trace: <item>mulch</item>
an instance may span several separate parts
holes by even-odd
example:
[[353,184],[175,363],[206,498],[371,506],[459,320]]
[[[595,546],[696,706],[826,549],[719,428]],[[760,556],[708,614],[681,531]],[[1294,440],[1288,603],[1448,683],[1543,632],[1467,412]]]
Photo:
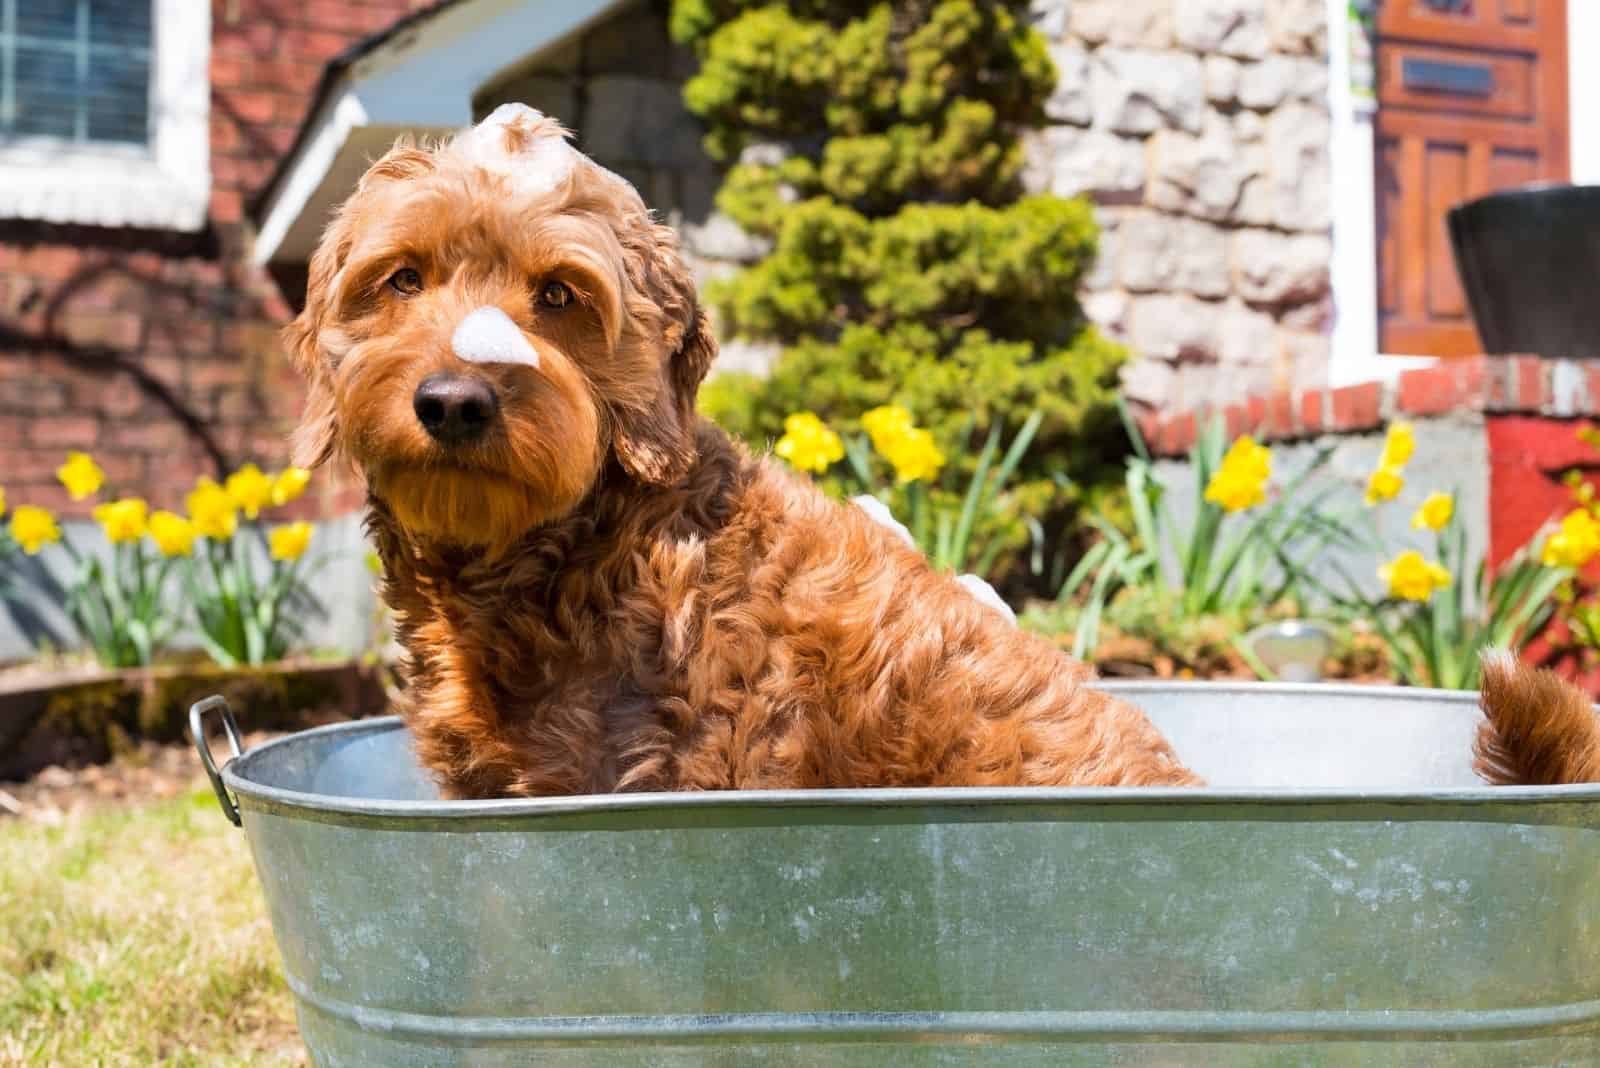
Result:
[[[77,766],[50,765],[23,782],[0,782],[0,824],[9,819],[19,818],[57,825],[76,812],[92,806],[160,801],[178,797],[206,781],[197,751],[189,744],[160,744],[143,740],[108,763]],[[279,736],[284,732],[256,732],[245,735],[244,742],[247,749]]]

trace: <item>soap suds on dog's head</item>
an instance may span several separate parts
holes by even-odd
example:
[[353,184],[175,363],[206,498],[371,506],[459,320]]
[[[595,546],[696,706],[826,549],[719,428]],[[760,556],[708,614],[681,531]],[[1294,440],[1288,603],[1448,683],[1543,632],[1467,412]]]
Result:
[[498,307],[486,306],[470,312],[457,326],[451,337],[451,349],[457,357],[470,363],[522,364],[536,369],[540,364],[537,350],[511,318]]
[[567,142],[567,132],[558,122],[523,104],[502,104],[482,121],[459,137],[454,144],[465,157],[480,167],[506,179],[518,195],[535,196],[551,192],[561,186],[572,174],[580,159],[579,155]]

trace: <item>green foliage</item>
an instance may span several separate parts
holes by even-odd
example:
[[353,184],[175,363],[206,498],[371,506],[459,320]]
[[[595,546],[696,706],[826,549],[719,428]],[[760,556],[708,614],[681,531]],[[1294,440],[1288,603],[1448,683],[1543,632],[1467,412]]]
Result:
[[1409,685],[1469,690],[1478,688],[1482,653],[1498,649],[1520,650],[1543,631],[1559,607],[1557,591],[1574,577],[1574,569],[1543,563],[1541,537],[1524,546],[1494,572],[1481,557],[1474,567],[1468,557],[1466,528],[1458,509],[1452,509],[1450,521],[1437,532],[1435,550],[1439,566],[1450,575],[1450,584],[1420,600],[1400,598],[1392,593],[1381,597],[1367,596],[1352,576],[1340,569],[1348,587],[1343,609],[1370,621],[1388,649],[1390,660],[1401,681]]
[[[1138,431],[1129,427],[1137,454],[1127,462],[1125,481],[1136,533],[1132,538],[1097,517],[1090,520],[1102,535],[1060,587],[1059,601],[1077,600],[1073,651],[1080,659],[1094,655],[1104,617],[1127,633],[1155,637],[1153,622],[1165,625],[1220,618],[1238,623],[1239,631],[1264,620],[1256,617],[1287,602],[1304,606],[1312,590],[1308,566],[1330,547],[1359,544],[1355,520],[1330,505],[1337,486],[1308,493],[1310,480],[1330,460],[1332,448],[1322,449],[1267,502],[1264,496],[1270,469],[1251,467],[1248,458],[1224,449],[1225,433],[1220,419],[1212,419],[1189,452],[1189,465],[1194,474],[1194,518],[1186,529],[1177,525]],[[1212,485],[1230,478],[1251,483],[1262,492],[1261,504],[1227,510],[1213,499]]]
[[993,427],[1014,435],[1033,411],[1041,415],[1037,438],[1019,467],[1010,499],[1033,509],[1034,525],[1054,539],[1073,510],[1111,482],[1125,444],[1113,406],[1123,350],[1087,325],[1075,295],[1099,242],[1092,208],[1081,200],[1021,195],[1022,133],[1043,121],[1042,106],[1057,77],[1043,38],[1030,27],[1027,0],[936,0],[895,4],[821,0],[757,3],[740,0],[674,0],[671,30],[700,57],[700,72],[684,87],[686,104],[707,123],[706,150],[732,164],[717,199],[719,210],[773,245],[769,256],[708,294],[732,334],[783,346],[771,377],[722,376],[702,391],[702,408],[758,448],[779,437],[788,414],[810,410],[848,435],[866,410],[894,402],[912,410],[969,476]]
[[845,448],[849,469],[859,487],[887,508],[936,570],[990,577],[1000,553],[1026,539],[1028,531],[1015,521],[1015,508],[1008,507],[1011,481],[1042,421],[1040,413],[1032,414],[1002,453],[999,424],[994,424],[964,483],[948,473],[962,470],[965,464],[943,469],[944,478],[930,483],[920,478],[894,485],[884,473],[885,463],[875,461],[866,435],[853,438]]
[[67,592],[65,608],[103,667],[129,667],[150,665],[179,627],[179,617],[165,604],[165,592],[175,561],[149,552],[140,540],[112,545],[109,559],[78,551],[66,538],[61,543],[75,564],[75,576]]
[[[186,562],[186,586],[193,608],[198,640],[209,656],[221,666],[259,665],[282,659],[303,636],[309,618],[322,609],[310,582],[323,561],[269,558],[263,568],[245,537],[234,536],[225,540],[205,539],[197,544],[195,556]],[[245,528],[254,531],[264,551],[266,539],[254,521]]]

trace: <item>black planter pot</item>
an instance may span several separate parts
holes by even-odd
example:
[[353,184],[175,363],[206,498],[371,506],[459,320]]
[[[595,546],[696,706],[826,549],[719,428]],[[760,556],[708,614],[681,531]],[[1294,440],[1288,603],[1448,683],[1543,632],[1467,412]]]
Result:
[[1551,358],[1600,357],[1600,186],[1543,185],[1496,193],[1459,205],[1448,212],[1448,225],[1457,266],[1485,352],[1493,354],[1534,354]]

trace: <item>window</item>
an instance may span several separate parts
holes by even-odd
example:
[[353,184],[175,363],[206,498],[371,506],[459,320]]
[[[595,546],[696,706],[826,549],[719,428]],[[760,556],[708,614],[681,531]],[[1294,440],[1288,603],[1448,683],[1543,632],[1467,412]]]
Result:
[[148,144],[151,60],[151,0],[0,0],[0,132],[8,139],[40,136],[81,144],[99,143]]
[[211,4],[206,0],[0,0],[0,218],[23,218],[55,223],[193,231],[205,227],[210,193],[209,142]]

